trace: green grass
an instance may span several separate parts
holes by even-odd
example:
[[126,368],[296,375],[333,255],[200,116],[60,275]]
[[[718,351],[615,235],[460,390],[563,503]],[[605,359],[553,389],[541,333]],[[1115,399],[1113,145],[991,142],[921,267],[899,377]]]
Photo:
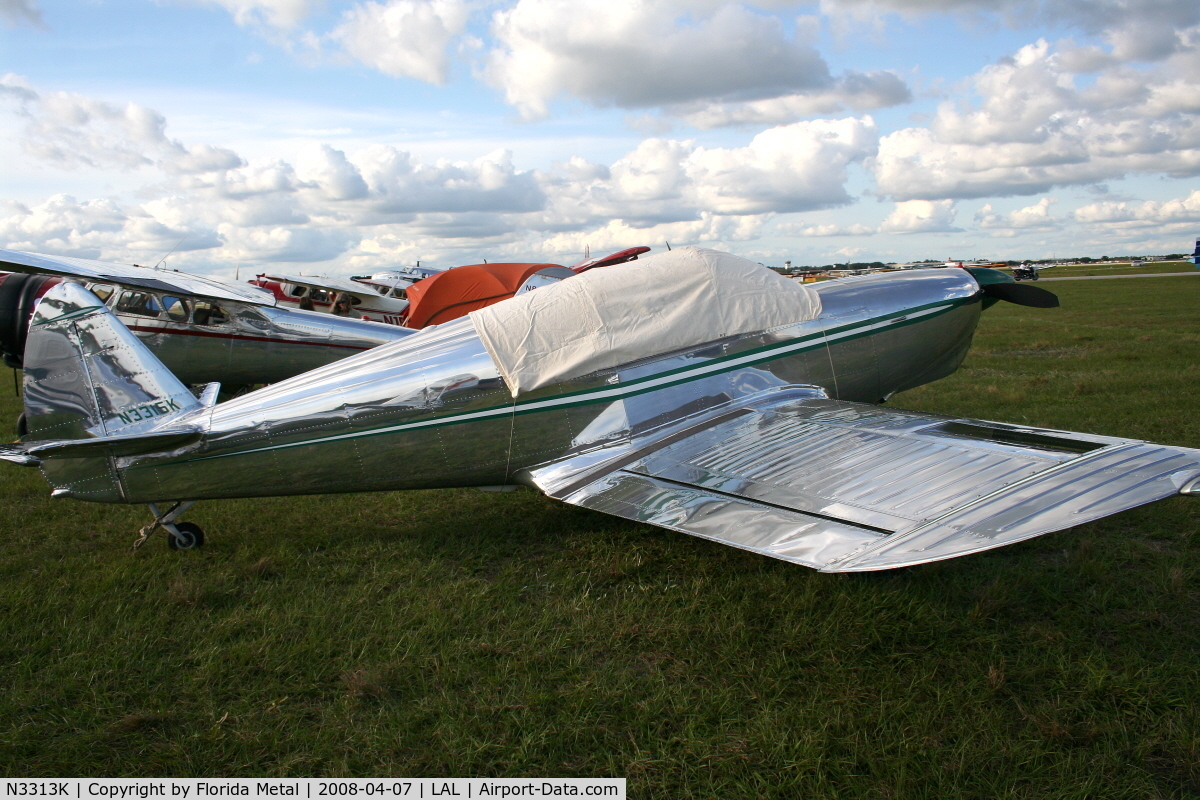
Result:
[[[633,798],[1188,798],[1200,795],[1200,647],[1199,502],[1180,497],[990,553],[885,574],[825,575],[712,543],[570,507],[527,491],[503,496],[463,490],[201,503],[188,516],[208,531],[209,544],[197,553],[173,553],[158,538],[134,555],[128,548],[146,510],[51,500],[37,472],[12,467],[0,485],[0,616],[0,772],[28,776],[625,776]],[[1196,402],[1200,281],[1165,279],[1053,284],[1065,307],[1042,311],[1001,304],[986,314],[971,355],[956,376],[892,399],[896,406],[1200,446]],[[15,417],[17,403],[6,389],[3,417]]]
[[1196,265],[1188,261],[1170,261],[1166,262],[1147,262],[1140,266],[1135,267],[1130,263],[1064,265],[1040,272],[1043,278],[1076,277],[1099,275],[1138,274],[1156,274],[1177,272],[1186,273],[1196,271]]

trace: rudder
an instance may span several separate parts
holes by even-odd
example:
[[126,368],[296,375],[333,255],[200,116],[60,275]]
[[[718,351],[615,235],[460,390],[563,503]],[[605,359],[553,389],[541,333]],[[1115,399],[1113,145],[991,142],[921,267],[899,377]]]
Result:
[[[66,282],[55,287],[42,298],[33,312],[24,357],[24,401],[28,433],[22,438],[25,443],[137,436],[168,425],[200,405],[199,401],[97,297],[77,284]],[[42,466],[46,477],[61,490],[55,494],[89,495],[89,499],[120,499],[121,486],[110,457],[52,459]]]

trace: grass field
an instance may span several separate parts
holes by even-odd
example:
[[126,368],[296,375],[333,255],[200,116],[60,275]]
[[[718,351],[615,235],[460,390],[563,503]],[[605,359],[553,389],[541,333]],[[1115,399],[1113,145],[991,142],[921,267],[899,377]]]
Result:
[[[1200,793],[1200,500],[1178,498],[989,553],[890,573],[826,575],[686,536],[567,506],[526,491],[504,496],[465,490],[200,503],[188,517],[205,527],[210,542],[199,552],[171,552],[159,538],[134,555],[128,548],[146,510],[50,500],[37,472],[12,467],[0,482],[0,615],[0,772],[28,776],[627,776],[631,798],[1193,798]],[[956,376],[893,398],[895,406],[1199,446],[1200,281],[1190,277],[1050,284],[1064,308],[1043,311],[1001,304],[987,313],[967,362]],[[8,426],[19,406],[5,388],[0,422]]]
[[1151,274],[1176,272],[1187,273],[1196,271],[1196,265],[1188,261],[1170,261],[1166,262],[1148,262],[1136,267],[1130,263],[1065,265],[1042,271],[1042,277],[1078,277],[1100,275],[1139,274]]

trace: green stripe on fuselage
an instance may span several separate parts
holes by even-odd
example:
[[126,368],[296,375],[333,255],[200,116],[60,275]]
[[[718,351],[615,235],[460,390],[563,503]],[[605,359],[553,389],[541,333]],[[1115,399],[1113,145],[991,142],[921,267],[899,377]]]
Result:
[[[716,357],[702,363],[677,368],[612,386],[582,390],[539,399],[522,401],[468,412],[456,412],[425,420],[250,449],[183,459],[183,461],[202,461],[402,432],[407,430],[463,424],[508,415],[539,413],[543,411],[576,407],[631,397],[729,371],[736,368],[760,363],[825,346],[830,337],[837,337],[833,344],[857,339],[885,330],[893,330],[933,318],[979,299],[978,297],[935,302],[740,352]],[[129,469],[153,468],[157,464]],[[887,320],[898,320],[890,325]]]

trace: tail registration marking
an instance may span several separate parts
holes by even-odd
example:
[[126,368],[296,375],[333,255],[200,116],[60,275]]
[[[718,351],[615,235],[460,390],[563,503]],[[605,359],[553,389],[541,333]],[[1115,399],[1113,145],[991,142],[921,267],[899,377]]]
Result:
[[116,415],[125,424],[152,419],[158,416],[162,416],[181,409],[171,397],[164,400],[159,400],[152,403],[142,405]]

